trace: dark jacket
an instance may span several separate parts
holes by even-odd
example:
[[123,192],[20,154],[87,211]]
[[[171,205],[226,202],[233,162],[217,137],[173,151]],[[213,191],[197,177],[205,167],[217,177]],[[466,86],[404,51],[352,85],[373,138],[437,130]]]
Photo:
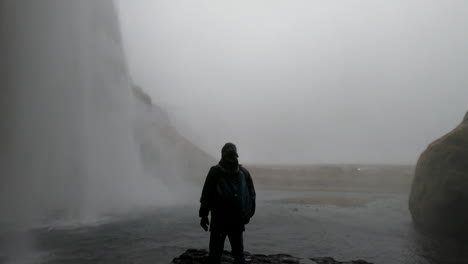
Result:
[[227,170],[218,164],[210,169],[205,182],[200,200],[201,204],[199,212],[199,217],[207,217],[211,211],[211,220],[210,231],[245,231],[244,226],[255,213],[255,200],[256,194],[251,176],[247,169],[240,165],[238,170]]

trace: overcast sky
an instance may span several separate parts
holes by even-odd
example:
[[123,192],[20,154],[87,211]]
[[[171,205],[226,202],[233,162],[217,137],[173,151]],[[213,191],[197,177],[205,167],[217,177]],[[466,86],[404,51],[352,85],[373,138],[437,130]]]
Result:
[[155,102],[166,108],[181,133],[217,158],[224,142],[231,141],[238,145],[241,163],[387,163],[412,164],[429,143],[460,123],[468,107],[468,1],[351,0],[239,1],[184,1],[118,0],[125,46],[132,76],[153,98]]

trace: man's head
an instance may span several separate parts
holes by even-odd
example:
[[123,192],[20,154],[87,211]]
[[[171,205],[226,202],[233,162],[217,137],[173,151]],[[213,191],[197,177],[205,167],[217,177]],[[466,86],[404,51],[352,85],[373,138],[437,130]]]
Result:
[[232,160],[233,159],[237,159],[239,156],[237,152],[237,147],[232,143],[226,143],[223,147],[221,151],[222,157],[224,159]]

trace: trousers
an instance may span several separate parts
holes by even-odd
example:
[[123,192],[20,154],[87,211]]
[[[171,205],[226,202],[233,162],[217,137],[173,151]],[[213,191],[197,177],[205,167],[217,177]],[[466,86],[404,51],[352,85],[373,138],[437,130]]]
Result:
[[211,231],[210,235],[209,250],[209,256],[208,260],[209,264],[220,264],[221,260],[221,256],[223,252],[226,236],[228,237],[230,242],[232,251],[231,251],[234,258],[234,264],[245,264],[244,248],[243,241],[243,231],[221,232]]

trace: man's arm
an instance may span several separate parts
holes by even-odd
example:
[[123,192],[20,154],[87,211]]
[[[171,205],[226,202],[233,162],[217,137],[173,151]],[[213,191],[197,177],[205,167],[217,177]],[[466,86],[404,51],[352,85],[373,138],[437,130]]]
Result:
[[250,217],[253,217],[254,213],[255,215],[256,203],[256,193],[252,178],[249,171],[247,169],[243,168],[245,173],[246,173],[246,178],[247,186],[249,191],[251,202],[251,208]]
[[213,203],[213,190],[215,182],[214,181],[215,179],[214,170],[215,169],[211,168],[206,178],[203,188],[200,200],[201,206],[200,204],[199,215],[202,218],[208,217],[210,211],[211,211]]

